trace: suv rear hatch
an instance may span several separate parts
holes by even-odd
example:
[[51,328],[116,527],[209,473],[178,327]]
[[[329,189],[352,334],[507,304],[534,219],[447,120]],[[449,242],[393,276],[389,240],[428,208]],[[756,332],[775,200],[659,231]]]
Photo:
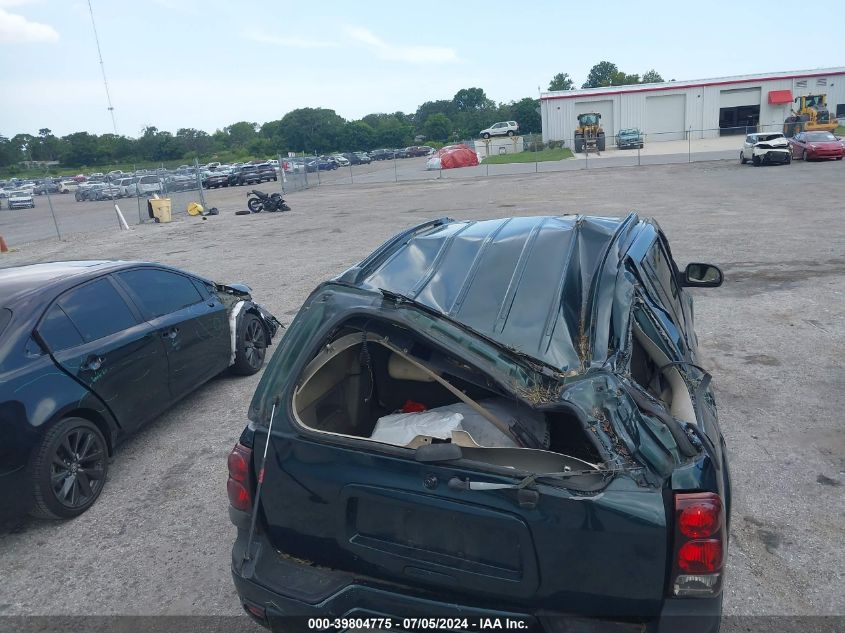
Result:
[[[629,458],[623,440],[601,419],[588,420],[581,407],[565,402],[533,408],[502,391],[499,381],[423,338],[404,339],[388,325],[369,320],[366,334],[345,323],[308,364],[295,371],[299,378],[279,400],[288,404],[277,411],[261,502],[265,531],[277,551],[322,565],[406,585],[410,591],[433,591],[456,600],[458,594],[479,605],[502,604],[593,615],[650,616],[658,611],[664,594],[669,540],[661,480]],[[455,391],[507,423],[516,419],[536,442],[533,448],[518,447],[516,441],[499,441],[491,428],[482,448],[475,439],[484,429],[463,432],[434,430],[430,436],[400,426],[405,438],[383,434],[385,421],[400,417],[392,412],[423,407],[431,414],[451,409],[464,411],[465,423],[473,409]],[[574,402],[605,390],[613,393],[612,376],[598,375],[570,387]],[[253,423],[255,454],[262,454],[267,430]],[[437,376],[435,380],[408,362],[414,360]],[[528,421],[538,420],[547,437]],[[538,472],[559,474],[533,479]]]

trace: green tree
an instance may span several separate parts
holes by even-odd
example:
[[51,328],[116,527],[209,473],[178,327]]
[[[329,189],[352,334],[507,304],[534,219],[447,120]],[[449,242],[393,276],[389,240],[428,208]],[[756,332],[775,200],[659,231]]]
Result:
[[54,136],[49,128],[40,128],[37,143],[34,143],[31,149],[33,160],[56,160],[59,149],[59,140]]
[[99,154],[98,149],[98,138],[86,132],[78,132],[62,137],[63,144],[60,159],[61,163],[74,167],[97,164]]
[[452,126],[450,119],[445,115],[441,113],[434,113],[428,117],[423,126],[423,132],[428,139],[436,141],[444,141],[448,140]]
[[413,127],[406,122],[395,117],[390,117],[384,121],[376,130],[376,145],[383,147],[394,148],[403,147],[411,144],[413,131]]
[[345,121],[334,110],[318,108],[299,108],[288,113],[281,119],[280,133],[287,141],[291,150],[298,151],[304,151],[321,153],[337,149],[341,144]]
[[606,61],[602,61],[592,67],[588,74],[587,80],[582,86],[582,88],[592,88],[613,85],[613,81],[617,78],[619,71],[618,67],[613,63]]
[[342,146],[351,151],[361,150],[366,151],[374,148],[376,140],[376,133],[372,126],[362,121],[353,121],[345,124],[343,131],[343,137]]
[[552,79],[549,84],[548,91],[562,91],[574,89],[574,83],[571,77],[566,73],[557,73]]
[[459,112],[464,112],[478,110],[488,110],[495,107],[495,103],[486,96],[485,92],[480,88],[474,87],[459,90],[453,97],[452,102],[455,108]]
[[510,118],[517,121],[519,125],[521,133],[538,133],[542,132],[542,128],[541,117],[539,112],[540,104],[539,99],[535,99],[527,97],[510,105]]
[[0,135],[0,168],[6,168],[17,165],[22,159],[19,148],[15,147],[9,138]]
[[244,148],[257,137],[257,124],[243,121],[234,123],[222,129],[228,137],[228,149],[240,149]]
[[456,108],[452,100],[439,100],[437,101],[427,101],[420,105],[414,115],[413,120],[414,125],[417,132],[421,132],[426,121],[432,114],[439,113],[449,117],[453,116],[456,112]]
[[179,128],[176,133],[176,138],[183,154],[193,153],[197,156],[209,153],[212,149],[213,145],[213,141],[211,137],[207,132],[193,128]]
[[661,76],[656,70],[652,69],[643,74],[642,79],[642,83],[659,83],[665,81]]

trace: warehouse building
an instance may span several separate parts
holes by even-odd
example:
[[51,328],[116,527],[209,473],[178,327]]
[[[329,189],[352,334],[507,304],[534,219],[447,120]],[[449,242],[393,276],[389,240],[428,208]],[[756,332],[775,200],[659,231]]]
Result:
[[743,134],[754,131],[780,131],[792,107],[797,107],[793,100],[799,96],[823,94],[827,96],[828,109],[840,119],[845,119],[845,67],[834,68],[649,84],[642,84],[540,93],[543,141],[565,141],[569,146],[577,124],[577,114],[598,111],[602,116],[601,122],[608,139],[624,128],[638,128],[645,133],[648,142],[694,138],[712,138],[729,134]]

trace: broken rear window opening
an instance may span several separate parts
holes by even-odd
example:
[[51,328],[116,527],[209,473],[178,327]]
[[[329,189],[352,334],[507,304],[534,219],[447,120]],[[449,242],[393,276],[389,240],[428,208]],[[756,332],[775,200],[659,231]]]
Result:
[[310,430],[333,435],[367,439],[377,443],[415,449],[428,444],[451,443],[462,447],[464,457],[477,461],[534,472],[596,471],[603,460],[594,438],[588,436],[577,417],[563,405],[557,411],[541,411],[519,401],[481,371],[417,338],[409,339],[408,331],[401,332],[402,343],[394,342],[393,326],[370,321],[364,326],[348,323],[329,338],[301,373],[293,394],[292,409],[298,423]]

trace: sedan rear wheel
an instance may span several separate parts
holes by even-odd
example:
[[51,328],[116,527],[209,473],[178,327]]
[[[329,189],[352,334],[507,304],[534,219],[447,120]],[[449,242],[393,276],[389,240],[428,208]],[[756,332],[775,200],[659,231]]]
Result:
[[30,463],[30,469],[34,486],[34,506],[30,513],[41,518],[73,518],[85,512],[98,498],[105,484],[108,467],[108,455],[106,440],[95,424],[83,418],[69,417],[60,421],[46,432]]

